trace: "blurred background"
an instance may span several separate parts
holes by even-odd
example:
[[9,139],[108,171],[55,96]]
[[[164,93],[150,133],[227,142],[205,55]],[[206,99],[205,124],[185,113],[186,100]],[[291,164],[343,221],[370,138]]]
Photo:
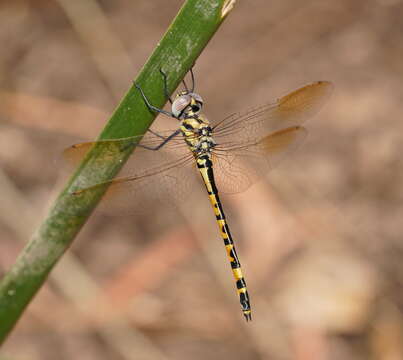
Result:
[[[247,280],[253,308],[253,323],[244,323],[225,253],[204,189],[195,189],[190,206],[191,211],[166,212],[160,208],[138,216],[109,216],[94,214],[23,316],[1,351],[5,358],[14,360],[79,359],[256,359],[350,359],[403,360],[403,241],[402,141],[403,2],[399,0],[276,0],[240,1],[200,57],[195,68],[197,90],[206,101],[205,110],[210,118],[222,118],[236,111],[274,99],[313,80],[329,80],[335,84],[335,93],[319,114],[306,124],[310,134],[303,145],[260,183],[239,195],[222,197]],[[95,0],[16,0],[0,2],[0,84],[0,272],[4,275],[40,221],[52,197],[61,184],[59,154],[71,143],[96,137],[181,6],[182,0],[163,1]]]

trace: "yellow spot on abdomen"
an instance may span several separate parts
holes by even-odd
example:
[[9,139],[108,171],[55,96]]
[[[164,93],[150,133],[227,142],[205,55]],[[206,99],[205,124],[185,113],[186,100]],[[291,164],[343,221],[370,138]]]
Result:
[[233,270],[233,274],[235,279],[238,280],[243,278],[243,276],[242,272],[240,268],[235,268],[237,269],[231,269]]
[[231,255],[231,252],[234,246],[233,244],[228,244],[230,245],[225,245],[228,257],[229,257],[229,259],[231,262],[235,260]]

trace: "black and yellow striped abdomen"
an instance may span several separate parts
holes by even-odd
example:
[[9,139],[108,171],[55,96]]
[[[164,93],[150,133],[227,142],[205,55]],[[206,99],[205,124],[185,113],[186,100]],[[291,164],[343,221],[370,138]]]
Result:
[[196,158],[198,168],[205,184],[209,197],[215,213],[217,223],[219,227],[221,236],[225,246],[235,280],[241,306],[243,313],[247,321],[251,320],[251,313],[250,302],[245,280],[242,273],[241,266],[225,216],[218,194],[214,179],[213,166],[210,156],[208,154],[204,154]]

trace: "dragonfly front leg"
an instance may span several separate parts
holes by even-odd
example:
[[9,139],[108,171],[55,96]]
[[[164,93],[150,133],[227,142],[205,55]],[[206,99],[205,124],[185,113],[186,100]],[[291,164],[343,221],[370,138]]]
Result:
[[154,131],[149,128],[148,130],[147,128],[147,131],[156,136],[164,140],[167,138],[163,136]]
[[135,87],[139,90],[142,97],[146,105],[151,112],[155,112],[164,114],[171,117],[176,118],[176,116],[171,112],[165,111],[167,110],[160,109],[152,105],[147,98],[142,89],[135,81],[134,83]]
[[180,133],[179,129],[175,131],[167,137],[165,137],[149,129],[148,129],[152,134],[162,139],[163,139],[161,143],[154,147],[149,146],[141,144],[141,141],[140,143],[134,142],[128,142],[130,143],[124,145],[120,150],[122,152],[126,151],[129,147],[136,146],[137,146],[150,150],[154,151],[158,150]]
[[165,96],[172,105],[173,102],[171,98],[169,95],[168,90],[167,79],[167,75],[160,67],[160,73],[162,74],[164,82],[164,92]]
[[175,131],[167,137],[165,138],[162,136],[150,130],[153,134],[163,139],[164,139],[161,143],[154,147],[150,147],[145,145],[142,145],[141,142],[138,144],[136,145],[149,150],[155,151],[160,149],[161,148],[172,139],[179,134],[180,134],[180,130],[179,129]]

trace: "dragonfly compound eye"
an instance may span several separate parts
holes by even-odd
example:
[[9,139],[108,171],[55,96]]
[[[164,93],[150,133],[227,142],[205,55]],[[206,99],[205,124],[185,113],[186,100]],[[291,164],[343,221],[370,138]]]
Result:
[[188,95],[179,95],[174,101],[172,105],[172,113],[173,113],[175,117],[179,118],[182,114],[185,109],[190,105],[191,101],[191,97]]

